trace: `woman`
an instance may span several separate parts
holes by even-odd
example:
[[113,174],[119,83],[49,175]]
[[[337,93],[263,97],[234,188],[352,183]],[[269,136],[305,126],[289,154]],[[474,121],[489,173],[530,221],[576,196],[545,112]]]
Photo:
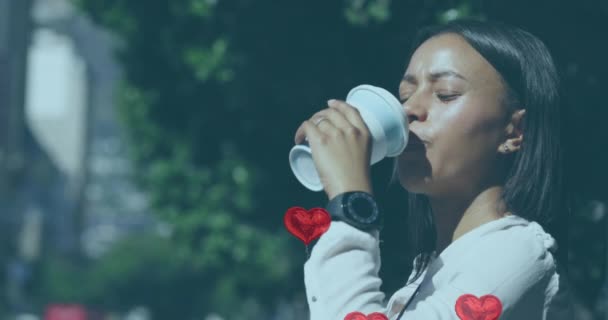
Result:
[[[362,224],[351,217],[376,208],[370,178],[370,134],[356,109],[342,101],[330,100],[329,107],[317,113],[298,128],[295,138],[296,145],[307,136],[314,160],[330,202],[327,207],[333,218],[330,229],[321,236],[304,267],[306,289],[312,320],[358,319],[354,312],[383,314],[389,319],[421,320],[450,319],[571,319],[571,315],[558,309],[557,297],[561,296],[565,278],[557,267],[555,253],[558,243],[545,229],[563,207],[558,76],[550,54],[542,42],[527,32],[500,23],[460,20],[441,26],[425,28],[419,32],[409,56],[409,63],[399,86],[399,94],[409,122],[410,142],[404,152],[396,158],[393,176],[409,194],[410,207],[409,232],[414,244],[414,269],[405,286],[385,302],[378,273],[380,268],[379,239],[382,217]],[[341,206],[352,193],[366,199],[369,209]]]

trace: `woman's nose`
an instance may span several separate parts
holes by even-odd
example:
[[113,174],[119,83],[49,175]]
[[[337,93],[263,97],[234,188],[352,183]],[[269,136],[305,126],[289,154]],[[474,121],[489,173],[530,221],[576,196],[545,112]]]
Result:
[[427,112],[425,106],[424,108],[420,102],[416,103],[415,102],[411,102],[411,99],[408,99],[404,106],[406,114],[408,119],[408,123],[410,123],[414,121],[415,120],[421,121],[425,121],[427,116]]

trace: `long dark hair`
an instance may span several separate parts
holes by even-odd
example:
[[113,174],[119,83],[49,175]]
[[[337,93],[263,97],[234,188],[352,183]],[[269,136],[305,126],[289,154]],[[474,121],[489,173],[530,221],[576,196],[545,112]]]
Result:
[[[528,32],[503,23],[463,19],[441,25],[425,27],[419,30],[411,47],[407,61],[411,59],[414,52],[421,44],[430,38],[444,33],[453,33],[461,36],[497,70],[505,85],[507,92],[507,98],[504,102],[509,111],[508,115],[520,108],[527,109],[522,123],[524,138],[520,150],[508,157],[508,168],[501,196],[506,206],[507,210],[530,221],[535,221],[556,238],[560,252],[567,253],[559,238],[565,236],[556,230],[567,226],[564,219],[570,211],[570,199],[565,189],[563,170],[563,149],[561,145],[561,108],[559,94],[559,76],[550,53],[542,41]],[[416,280],[429,263],[431,254],[436,248],[436,231],[431,207],[427,196],[422,194],[408,193],[408,219],[411,253],[420,257],[415,266],[416,274],[410,283]],[[395,157],[390,185],[397,180],[397,160]]]

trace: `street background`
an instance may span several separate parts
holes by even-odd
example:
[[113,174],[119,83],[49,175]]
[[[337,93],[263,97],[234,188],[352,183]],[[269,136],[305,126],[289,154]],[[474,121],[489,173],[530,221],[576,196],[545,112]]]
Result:
[[[542,39],[551,51],[561,74],[567,183],[574,203],[560,233],[560,260],[566,266],[578,320],[608,319],[608,219],[607,215],[608,111],[608,2],[604,0],[550,1],[328,0],[324,1],[214,0],[0,0],[0,268],[0,319],[80,320],[84,319],[171,320],[308,319],[303,277],[306,247],[284,229],[282,217],[289,207],[324,207],[326,195],[306,190],[294,177],[287,161],[296,128],[332,98],[344,99],[350,89],[360,84],[373,84],[395,93],[406,66],[405,56],[416,28],[464,17],[501,21],[521,27]],[[402,232],[407,223],[406,191],[396,185],[387,189],[393,161],[386,159],[372,167],[373,188],[386,213],[382,247],[382,288],[389,296],[404,284],[410,274],[412,257]]]

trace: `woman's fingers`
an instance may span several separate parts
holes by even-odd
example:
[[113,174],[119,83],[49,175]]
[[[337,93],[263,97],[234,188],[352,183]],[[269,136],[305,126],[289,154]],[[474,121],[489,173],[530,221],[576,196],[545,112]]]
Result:
[[329,100],[328,103],[330,108],[338,110],[349,122],[353,126],[364,132],[368,131],[367,127],[364,122],[360,114],[359,110],[355,108],[349,104],[343,101],[339,100]]
[[[353,126],[339,110],[330,108],[326,108],[316,113],[308,120],[321,132],[330,135],[340,134],[340,132],[347,132],[353,128]],[[300,143],[306,136],[306,132],[301,124],[296,133],[294,140],[296,144]],[[321,121],[324,117],[325,119]]]
[[295,145],[296,144],[298,144],[302,142],[302,141],[306,136],[305,124],[310,121],[314,121],[313,118],[310,118],[310,119],[303,121],[296,131],[294,138]]
[[315,123],[319,120],[314,117],[314,116],[309,119],[304,121],[297,130],[294,139],[295,144],[299,144],[307,137],[309,141],[312,136],[320,137],[323,133],[319,128]]
[[[329,100],[329,108],[319,111],[312,116],[309,121],[319,129],[319,131],[328,134],[335,133],[335,129],[345,133],[352,132],[352,129],[361,133],[369,131],[368,130],[360,115],[358,110],[345,102],[338,100]],[[302,124],[296,132],[294,140],[296,144],[300,143],[306,136],[306,133]],[[327,118],[325,120],[318,122],[322,118]]]
[[[335,134],[334,131],[348,132],[349,128],[354,127],[346,118],[341,112],[336,109],[328,108],[318,113],[318,117],[314,118],[314,123],[318,123],[317,127],[323,132],[329,134]],[[318,122],[321,117],[325,118],[325,120]]]
[[313,150],[312,157],[320,179],[329,198],[346,191],[359,190],[371,190],[369,179],[369,168],[371,144],[370,135],[357,110],[345,103],[331,103],[331,107],[316,113],[309,119],[303,122],[296,132],[295,142],[299,143],[307,137],[311,150]]
[[301,133],[302,131],[300,140],[304,140],[304,137],[308,138],[309,141],[316,141],[321,140],[324,134],[314,123],[312,120],[308,120],[304,121],[301,127],[302,128]]

